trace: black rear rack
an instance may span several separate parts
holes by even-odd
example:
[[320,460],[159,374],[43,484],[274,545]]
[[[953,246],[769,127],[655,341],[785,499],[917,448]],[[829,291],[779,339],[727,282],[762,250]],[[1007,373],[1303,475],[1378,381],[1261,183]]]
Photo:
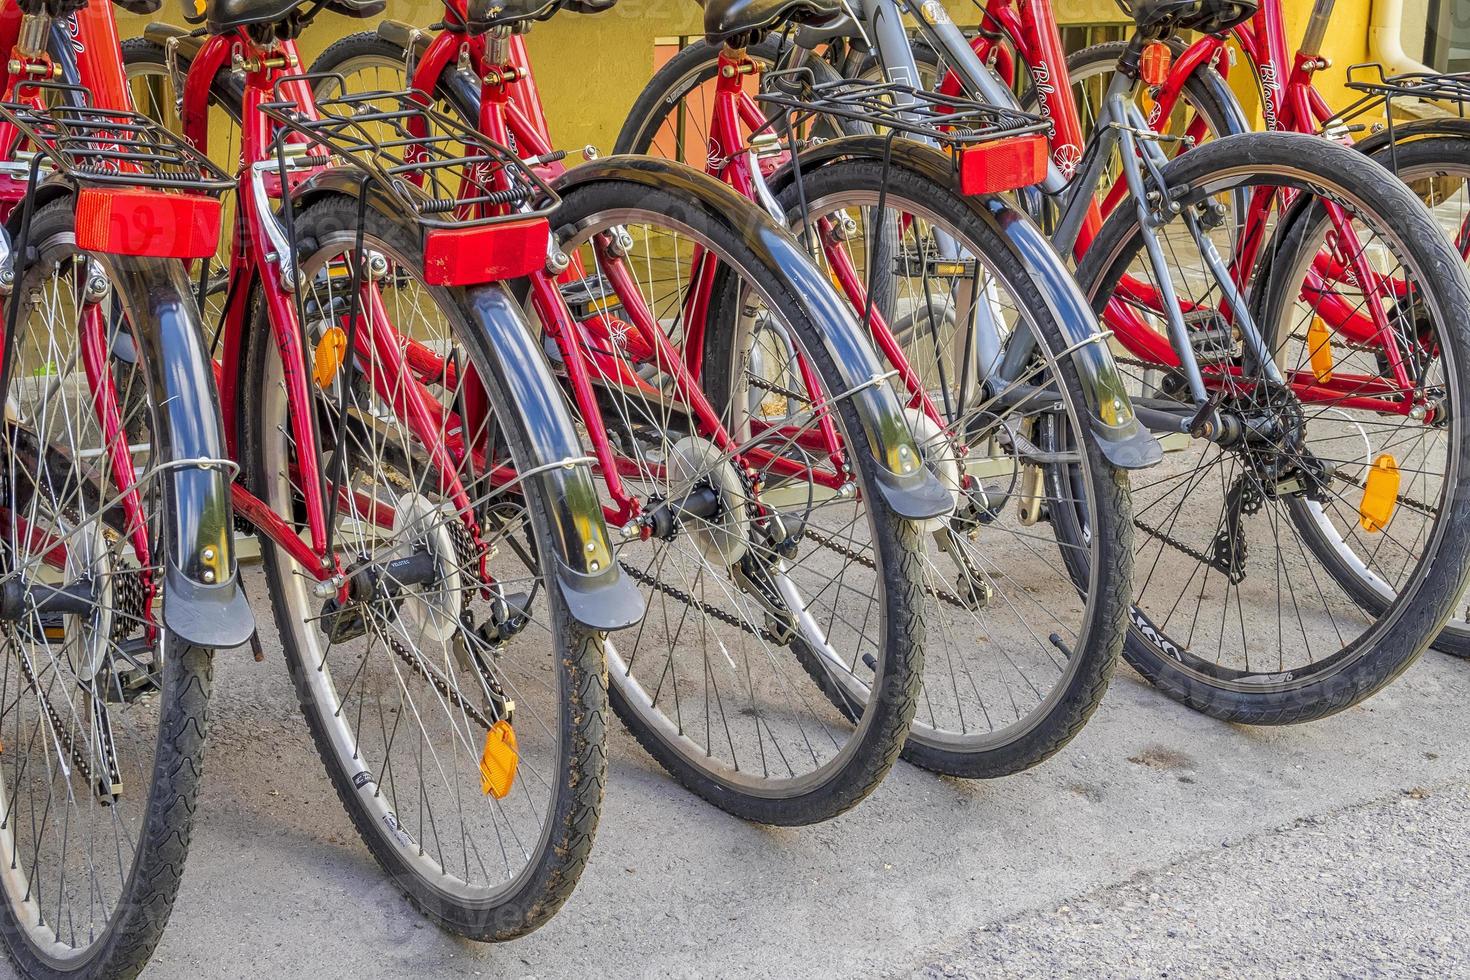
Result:
[[[277,100],[262,104],[260,110],[279,125],[274,151],[279,160],[293,159],[297,166],[334,160],[350,165],[392,195],[404,209],[426,227],[469,227],[548,215],[559,202],[554,190],[512,151],[456,119],[427,105],[429,98],[416,90],[355,92],[316,101],[317,118],[305,118],[296,100],[280,97],[282,85],[334,80],[338,92],[347,92],[346,80],[336,72],[285,76],[276,83]],[[506,213],[490,215],[489,210],[503,208]]]
[[772,131],[776,126],[789,125],[793,131],[822,116],[872,125],[880,134],[903,135],[957,149],[997,139],[1046,131],[1048,125],[1043,117],[1012,108],[995,106],[961,97],[944,95],[901,83],[846,79],[817,83],[809,68],[797,68],[768,71],[762,77],[762,90],[755,100],[769,106],[783,108],[796,116],[792,119],[771,118],[761,130]]
[[1391,112],[1393,99],[1413,99],[1451,103],[1463,118],[1470,101],[1470,73],[1409,72],[1388,76],[1380,63],[1359,63],[1348,67],[1346,87],[1364,94],[1360,99],[1335,114],[1324,124],[1324,128],[1343,125],[1358,117],[1383,108],[1389,127],[1393,125]]
[[44,106],[24,101],[0,102],[0,116],[14,124],[37,155],[52,164],[56,171],[78,185],[121,186],[189,191],[217,196],[235,187],[235,180],[188,143],[148,117],[135,111],[92,106],[89,91],[79,86],[54,80],[33,80],[17,84],[17,95],[35,94]]

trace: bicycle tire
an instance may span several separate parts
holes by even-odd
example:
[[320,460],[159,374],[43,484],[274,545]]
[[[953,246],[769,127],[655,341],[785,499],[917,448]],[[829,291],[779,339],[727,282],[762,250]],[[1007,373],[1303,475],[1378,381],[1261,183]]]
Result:
[[[1161,635],[1137,606],[1123,653],[1129,663],[1160,690],[1190,707],[1223,720],[1260,725],[1288,724],[1318,719],[1357,704],[1394,680],[1422,653],[1450,615],[1470,573],[1470,499],[1466,498],[1470,436],[1460,431],[1447,451],[1451,459],[1445,508],[1435,525],[1435,548],[1419,562],[1413,587],[1399,592],[1392,605],[1365,632],[1309,674],[1299,668],[1262,676],[1258,682],[1211,674],[1207,658],[1194,657],[1171,641],[1169,651],[1159,645]],[[1317,137],[1291,133],[1256,133],[1224,137],[1174,159],[1164,170],[1170,185],[1196,187],[1229,176],[1244,182],[1247,174],[1278,174],[1283,181],[1324,188],[1361,206],[1394,235],[1394,246],[1435,277],[1432,284],[1441,310],[1447,363],[1454,373],[1446,385],[1459,400],[1470,396],[1470,335],[1470,292],[1461,262],[1429,214],[1401,182],[1379,166],[1370,167],[1348,148]],[[1078,269],[1078,279],[1099,313],[1139,243],[1136,211],[1121,208],[1109,217]]]
[[[1057,570],[1062,590],[1075,585],[1086,595],[1090,585],[1099,600],[1069,638],[1071,656],[1039,704],[1008,724],[978,733],[963,732],[963,715],[958,713],[960,731],[941,723],[933,700],[959,700],[958,691],[939,690],[947,673],[978,687],[984,672],[933,639],[942,606],[932,604],[926,614],[930,638],[924,663],[935,698],[923,697],[902,757],[908,762],[942,774],[968,778],[997,778],[1031,768],[1058,752],[1081,730],[1105,694],[1126,630],[1132,559],[1127,476],[1104,458],[1086,420],[1086,398],[1074,368],[1064,361],[1058,383],[1075,418],[1060,425],[1083,434],[1086,473],[1073,473],[1070,466],[1047,466],[1046,481],[1054,488],[1064,485],[1087,501],[1089,545],[1085,553],[1060,547],[1064,569]],[[827,164],[804,176],[801,194],[793,182],[777,196],[794,224],[801,224],[800,205],[804,197],[814,209],[821,200],[856,200],[852,195],[884,196],[890,209],[946,221],[933,226],[969,244],[965,251],[983,257],[987,274],[1001,287],[996,292],[1017,304],[1041,338],[1043,350],[1058,352],[1068,348],[1061,329],[1049,312],[1052,308],[992,223],[979,216],[963,196],[898,162],[854,159]],[[1035,577],[1022,548],[1013,565],[989,583],[1002,601],[988,600],[984,634],[1008,632],[998,626],[1008,612],[1020,621],[1023,598],[1003,598],[1015,588],[1005,580],[1012,574],[1030,583]],[[988,720],[1001,704],[1019,702],[1016,691],[981,692],[980,703]],[[989,646],[977,649],[979,661],[1018,660],[1018,643],[1001,649]],[[706,364],[725,364],[725,338],[712,337]],[[1016,667],[1030,688],[1046,685],[1036,668]],[[1065,519],[1078,509],[1053,505],[1047,508],[1051,520]],[[1042,638],[1023,621],[1011,625],[1009,632]],[[1063,629],[1053,613],[1047,629]],[[943,556],[928,560],[937,569]],[[1007,532],[997,528],[992,535],[1003,538]],[[917,354],[910,366],[922,368]],[[1054,368],[1043,376],[1058,378]]]
[[[410,833],[399,818],[386,820],[376,787],[383,774],[364,783],[356,742],[344,746],[334,729],[336,710],[322,699],[347,697],[313,683],[322,668],[299,630],[315,636],[313,619],[286,602],[287,590],[299,588],[300,577],[280,549],[267,542],[262,552],[272,603],[289,671],[312,737],[334,789],[363,840],[390,879],[416,909],[443,929],[479,941],[503,941],[529,933],[547,922],[570,896],[590,855],[605,788],[606,681],[602,635],[574,623],[552,575],[552,557],[544,543],[553,540],[551,505],[539,481],[522,484],[531,550],[537,553],[547,612],[542,626],[551,636],[540,641],[550,646],[557,712],[540,723],[555,726],[554,773],[539,775],[550,796],[533,851],[515,877],[479,898],[454,893],[431,868],[425,869],[402,838]],[[270,364],[280,362],[263,306],[258,303],[248,342],[246,398],[254,398],[244,436],[245,460],[253,485],[266,501],[275,477],[269,440],[286,419],[269,411]],[[300,240],[321,244],[358,226],[358,201],[334,194],[311,203],[294,219]],[[374,204],[365,211],[368,239],[417,277],[422,273],[421,247],[396,216],[384,214]],[[454,336],[487,379],[488,341],[463,310],[462,291],[433,287],[428,291],[441,316],[460,325]],[[512,411],[505,393],[487,385],[487,393],[512,459],[529,459],[530,443],[525,420]],[[290,501],[274,500],[280,513],[291,514]],[[519,736],[525,753],[526,727]]]

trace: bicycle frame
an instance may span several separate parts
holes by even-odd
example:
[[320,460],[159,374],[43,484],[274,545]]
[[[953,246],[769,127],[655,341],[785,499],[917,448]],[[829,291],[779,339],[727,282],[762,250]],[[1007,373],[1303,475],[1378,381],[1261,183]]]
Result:
[[[239,513],[317,579],[345,590],[345,577],[331,541],[328,514],[337,506],[350,505],[378,526],[391,529],[394,517],[374,501],[339,490],[336,502],[328,499],[315,426],[305,335],[297,313],[292,249],[271,210],[271,201],[285,197],[327,170],[330,161],[314,147],[288,160],[284,175],[274,148],[277,133],[260,104],[280,99],[290,99],[307,119],[317,116],[310,84],[291,76],[300,64],[294,40],[263,49],[241,31],[210,37],[192,60],[184,83],[181,115],[185,136],[197,146],[207,145],[209,91],[218,70],[238,61],[245,66],[242,111],[241,169],[237,194],[239,212],[230,251],[229,280],[243,285],[230,291],[221,326],[219,377],[226,430],[232,456],[238,459],[240,386],[244,376],[245,333],[249,328],[251,284],[261,292],[276,349],[281,358],[296,452],[296,481],[306,504],[307,541],[240,482],[232,486],[233,501]],[[405,425],[427,447],[443,491],[463,516],[474,512],[456,465],[469,449],[452,437],[441,438],[442,412],[423,387],[429,379],[446,377],[444,360],[413,340],[400,336],[389,321],[373,281],[363,278],[357,351],[377,358],[384,368],[368,379],[376,395],[403,415]],[[478,525],[468,515],[466,522],[478,547]],[[486,585],[492,584],[481,549],[481,573]],[[469,419],[463,431],[476,431],[479,420]]]
[[[738,446],[699,385],[705,314],[719,268],[702,249],[695,249],[691,262],[691,289],[683,317],[686,327],[683,356],[676,351],[648,307],[609,234],[601,234],[593,242],[599,272],[606,277],[627,317],[619,319],[596,313],[579,322],[559,291],[562,284],[583,280],[587,272],[573,256],[559,273],[541,269],[529,276],[529,299],[546,333],[556,343],[612,503],[603,506],[608,522],[645,536],[651,533],[648,523],[639,521],[644,505],[626,486],[622,477],[642,474],[648,466],[621,458],[611,446],[594,393],[598,383],[607,382],[640,391],[656,401],[664,397],[617,358],[601,355],[616,330],[629,351],[640,351],[672,376],[674,394],[701,434],[724,452],[731,453],[738,469],[808,482],[843,493],[852,480],[845,447],[831,417],[830,404],[814,406],[815,426],[776,428],[774,432],[754,427],[749,440]],[[472,96],[479,104],[479,130],[494,141],[514,145],[548,182],[557,182],[567,173],[552,145],[522,37],[469,36],[445,30],[436,35],[414,63],[410,86],[426,93],[435,91],[447,67],[463,53],[481,83]],[[902,478],[906,473],[901,435],[888,426],[879,460]],[[807,392],[822,390],[805,357],[796,358]],[[883,376],[876,372],[830,398],[859,395]],[[783,450],[793,443],[826,466],[799,463]],[[758,444],[769,434],[780,441],[775,451]],[[935,500],[920,504],[921,493],[911,501],[921,509],[936,507]]]
[[[1112,149],[1118,145],[1117,126],[1147,132],[1149,120],[1115,100],[1131,94],[1131,85],[1110,88],[1104,114],[1085,149],[1080,139],[1081,127],[1051,0],[989,0],[985,8],[985,29],[1008,40],[1036,79],[1040,110],[1053,126],[1053,161],[1042,189],[1064,201],[1054,240],[1059,250],[1080,258],[1094,241],[1103,212],[1094,199]],[[1290,380],[1299,396],[1354,407],[1409,414],[1419,408],[1379,294],[1386,286],[1362,261],[1355,233],[1339,207],[1329,203],[1326,208],[1339,240],[1335,254],[1318,254],[1305,290],[1327,323],[1350,342],[1383,346],[1391,378],[1343,377],[1324,383],[1299,371]],[[991,35],[968,39],[937,5],[918,6],[909,0],[862,0],[864,24],[872,26],[884,70],[919,73],[899,12],[900,6],[915,19],[920,35],[948,58],[950,74],[941,82],[941,91],[964,91],[998,104],[1015,105],[1015,95],[985,64],[998,39]],[[1161,311],[1171,328],[1168,342],[1116,299],[1110,300],[1104,316],[1116,339],[1131,355],[1163,367],[1183,367],[1197,400],[1200,394],[1198,365],[1181,364],[1180,329],[1183,309],[1149,285],[1126,277],[1118,288],[1131,299]],[[1334,0],[1317,0],[1303,49],[1286,84],[1269,100],[1294,122],[1316,117],[1309,76],[1318,65],[1316,54]],[[1256,49],[1284,63],[1284,26],[1279,5],[1267,5],[1246,28]],[[1141,189],[1139,166],[1161,167],[1164,161],[1151,142],[1125,133],[1123,160],[1127,187],[1135,194]],[[1250,272],[1256,251],[1237,256],[1234,270],[1220,281],[1233,323],[1247,312],[1234,296],[1236,276]],[[1259,243],[1274,200],[1253,194],[1243,239]],[[1334,279],[1348,277],[1379,289],[1364,288],[1367,314],[1356,311],[1327,285]],[[1219,58],[1220,49],[1205,46],[1219,38],[1206,38],[1181,59],[1179,67]],[[1147,240],[1152,263],[1161,263],[1152,234]],[[1157,114],[1173,107],[1161,93]],[[1081,161],[1089,162],[1085,172],[1076,171]],[[1259,333],[1246,346],[1258,347]]]

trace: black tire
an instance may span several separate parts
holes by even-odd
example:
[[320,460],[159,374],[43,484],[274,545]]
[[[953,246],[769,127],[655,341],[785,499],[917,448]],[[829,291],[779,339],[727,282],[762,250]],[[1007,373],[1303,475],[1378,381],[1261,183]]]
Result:
[[[1059,384],[1081,424],[1068,425],[1065,414],[1055,428],[1082,429],[1086,463],[1080,467],[1054,465],[1043,468],[1052,493],[1087,501],[1090,544],[1085,548],[1062,547],[1056,573],[1058,589],[1097,590],[1098,599],[1079,618],[1070,656],[1053,681],[1039,676],[1032,665],[1026,687],[1053,685],[1035,707],[1017,707],[1019,717],[1005,725],[991,718],[999,703],[1020,701],[1016,690],[981,690],[980,705],[989,700],[992,730],[964,731],[962,714],[955,731],[940,722],[930,698],[923,697],[903,755],[906,761],[943,774],[972,778],[996,778],[1035,766],[1061,749],[1083,727],[1105,693],[1126,629],[1132,554],[1126,474],[1107,463],[1086,420],[1087,401],[1071,360],[1061,361]],[[1006,301],[1027,312],[1045,351],[1060,352],[1069,346],[1054,319],[1045,312],[1052,309],[990,221],[977,214],[968,200],[923,175],[894,164],[886,171],[880,161],[849,160],[831,163],[804,177],[804,197],[811,207],[823,200],[855,200],[850,194],[885,195],[889,208],[912,207],[915,214],[942,216],[945,230],[971,245]],[[948,700],[951,692],[939,688],[957,674],[976,682],[969,665],[935,637],[950,608],[935,597],[944,583],[937,577],[928,593],[926,669],[936,700]],[[1020,620],[1024,598],[990,599],[988,631],[996,631],[1008,611]],[[800,196],[793,183],[777,196],[793,225],[801,225]],[[1020,642],[1001,650],[987,645],[976,647],[976,660],[1020,659]],[[1052,502],[1046,509],[1052,521],[1075,519],[1079,510]],[[1002,574],[989,578],[998,597],[1016,588]],[[931,379],[918,354],[919,337],[909,351],[912,366]],[[1037,575],[1014,566],[1008,571],[1030,583]],[[998,521],[989,540],[1004,540],[1007,533]],[[947,566],[941,553],[928,560],[935,569]],[[723,363],[714,350],[705,357],[708,364]],[[1018,622],[1008,632],[1026,633],[1028,624]],[[978,544],[984,552],[988,529],[982,527]],[[1060,620],[1053,617],[1046,628],[1061,629]],[[1030,549],[1017,549],[1022,564]],[[1061,539],[1078,540],[1081,529]]]
[[[442,928],[477,941],[502,941],[526,934],[548,921],[570,896],[590,854],[605,788],[606,680],[601,635],[574,623],[552,578],[551,552],[534,544],[554,540],[545,487],[533,479],[523,484],[533,553],[538,551],[547,636],[538,641],[550,648],[556,705],[554,722],[558,739],[552,771],[540,774],[552,799],[525,868],[482,900],[470,901],[452,894],[433,877],[411,864],[384,825],[383,814],[369,807],[371,796],[342,762],[332,742],[327,713],[311,687],[309,675],[320,671],[295,631],[306,627],[283,597],[294,576],[292,562],[274,545],[263,548],[263,560],[286,659],[303,711],[334,788],[362,838],[389,877],[419,911]],[[263,395],[277,351],[265,313],[259,305],[248,341],[246,391],[253,400],[245,435],[246,465],[254,486],[266,500],[271,480],[267,435],[284,418],[271,418]],[[298,214],[295,227],[303,242],[321,243],[356,226],[358,203],[340,195],[318,200]],[[440,315],[459,326],[455,335],[484,377],[490,377],[487,341],[466,313],[462,291],[432,287],[428,292]],[[369,240],[390,245],[404,274],[421,275],[421,245],[397,218],[368,207],[366,226]],[[492,388],[487,392],[513,461],[529,459],[530,446],[525,419],[514,413],[504,392]]]
[[[0,935],[8,957],[22,976],[39,978],[134,977],[145,967],[168,922],[183,875],[202,776],[213,668],[213,651],[186,645],[165,633],[158,648],[164,663],[160,686],[147,696],[157,705],[157,731],[140,815],[112,813],[112,819],[132,828],[127,832],[135,847],[133,854],[113,861],[128,861],[127,877],[116,893],[98,898],[107,919],[94,925],[95,933],[73,958],[44,951],[20,918],[16,903],[24,899],[0,889]],[[32,220],[30,248],[39,252],[30,274],[80,253],[75,252],[73,202],[68,197],[38,209]],[[8,785],[29,754],[22,738],[35,736],[21,730],[20,705],[7,694],[9,720],[4,728],[5,754],[0,757],[0,776]],[[21,677],[18,653],[24,642],[11,634],[6,641],[9,677]],[[83,494],[95,502],[100,491],[86,475],[59,491]],[[11,806],[23,806],[13,783],[5,788]],[[103,808],[89,789],[76,794],[88,800],[80,805]],[[122,803],[140,798],[135,782],[131,793],[125,788]],[[133,401],[130,387],[119,392],[124,405],[140,403]],[[57,822],[72,815],[57,808],[49,814]],[[57,780],[74,789],[75,771]],[[41,665],[56,678],[62,674],[55,665]],[[22,410],[17,404],[9,405],[6,418]],[[34,873],[20,867],[38,890]],[[69,468],[71,459],[59,458],[56,465]],[[6,436],[7,457],[15,450]],[[136,720],[123,723],[127,729],[141,724]],[[43,925],[54,911],[48,908],[42,918]],[[76,921],[72,922],[72,941],[76,941]],[[45,684],[56,698],[56,684]],[[62,926],[54,924],[58,943]]]
[[[829,819],[857,804],[874,790],[898,757],[914,711],[921,674],[924,625],[919,597],[921,552],[914,525],[898,519],[879,496],[864,491],[873,485],[876,462],[866,450],[850,453],[861,497],[866,502],[876,559],[887,606],[876,652],[869,698],[849,739],[836,755],[788,786],[753,775],[747,776],[688,747],[678,747],[685,739],[644,714],[624,688],[619,656],[609,655],[610,695],[614,710],[644,748],[688,789],[738,817],[766,824],[799,825]],[[671,216],[717,245],[724,257],[760,274],[757,281],[767,308],[778,311],[788,328],[798,336],[812,369],[824,380],[841,377],[781,269],[766,266],[730,218],[675,188],[650,189],[637,184],[608,181],[582,184],[567,190],[552,223],[564,240],[594,215],[628,210]],[[863,431],[851,400],[842,399],[836,409],[846,433]],[[734,330],[712,329],[705,333],[715,344],[732,342]],[[736,290],[715,286],[716,303],[731,302]],[[726,323],[716,311],[707,319],[711,325]],[[629,673],[630,690],[642,691]]]
[[[1445,499],[1408,589],[1400,591],[1390,606],[1364,610],[1376,620],[1360,636],[1308,668],[1280,668],[1271,672],[1220,670],[1205,653],[1197,656],[1166,637],[1136,606],[1124,654],[1130,664],[1169,696],[1214,717],[1249,724],[1289,724],[1323,717],[1360,702],[1391,682],[1419,656],[1454,610],[1470,573],[1470,506],[1466,488],[1470,433],[1457,431],[1449,439]],[[1228,181],[1248,181],[1250,174],[1269,175],[1273,184],[1325,187],[1388,230],[1399,261],[1411,261],[1421,272],[1416,281],[1438,307],[1448,393],[1460,405],[1470,394],[1470,334],[1470,294],[1462,263],[1430,215],[1399,180],[1336,143],[1301,134],[1273,133],[1231,136],[1206,144],[1171,161],[1165,173],[1170,186],[1225,186]],[[1119,209],[1107,221],[1079,267],[1078,279],[1099,312],[1140,246],[1134,209]],[[1292,288],[1277,278],[1277,291]],[[1271,308],[1258,292],[1254,301]]]

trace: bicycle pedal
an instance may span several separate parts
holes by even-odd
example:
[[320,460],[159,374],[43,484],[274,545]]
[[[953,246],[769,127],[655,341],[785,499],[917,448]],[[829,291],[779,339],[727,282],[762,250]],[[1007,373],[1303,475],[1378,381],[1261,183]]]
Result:
[[1192,350],[1198,363],[1212,364],[1232,361],[1240,356],[1241,350],[1234,329],[1219,311],[1211,309],[1189,311],[1182,315]]
[[574,319],[579,322],[597,315],[605,315],[622,309],[622,305],[613,287],[605,276],[595,273],[577,280],[560,284],[558,288]]

